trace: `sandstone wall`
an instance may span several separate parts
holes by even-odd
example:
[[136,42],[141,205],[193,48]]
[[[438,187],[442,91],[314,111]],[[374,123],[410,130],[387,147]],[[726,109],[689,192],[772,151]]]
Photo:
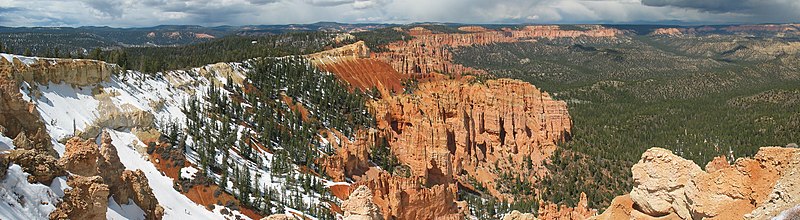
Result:
[[0,59],[0,76],[19,81],[24,81],[32,84],[35,83],[45,84],[50,82],[55,83],[65,83],[77,86],[85,86],[99,83],[108,80],[113,72],[119,69],[115,66],[101,61],[70,59],[37,59],[31,63],[24,63],[15,57],[12,61],[4,59]]
[[411,28],[407,32],[415,38],[409,40],[392,43],[387,46],[389,52],[373,53],[372,57],[384,60],[400,73],[422,78],[430,77],[432,73],[449,74],[457,76],[464,74],[482,74],[486,71],[467,67],[453,63],[451,49],[460,47],[498,43],[529,41],[534,41],[538,38],[559,38],[592,37],[616,37],[624,33],[620,30],[596,26],[586,26],[584,30],[563,30],[558,26],[529,26],[519,29],[490,30],[485,28],[468,26],[459,29],[470,33],[444,34],[436,34],[422,27]]
[[[35,105],[24,100],[21,93],[17,82],[4,76],[0,76],[0,130],[6,137],[17,137],[21,132],[34,133],[40,130],[44,130],[45,126],[35,109]],[[0,59],[1,63],[4,59]]]

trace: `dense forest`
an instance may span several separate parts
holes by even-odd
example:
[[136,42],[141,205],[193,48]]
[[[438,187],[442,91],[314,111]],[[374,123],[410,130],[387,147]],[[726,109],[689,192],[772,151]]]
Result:
[[[692,53],[700,46],[711,52],[719,45],[705,37],[704,43],[683,39],[632,36],[624,39],[596,39],[584,38],[553,40],[543,39],[536,43],[510,43],[454,49],[456,61],[468,66],[489,70],[493,76],[516,78],[527,81],[567,102],[574,122],[571,140],[562,144],[547,166],[552,174],[537,184],[543,199],[573,205],[577,202],[580,192],[587,192],[591,207],[606,207],[614,196],[627,193],[632,183],[630,167],[638,161],[645,150],[652,147],[666,148],[683,157],[704,165],[716,156],[739,157],[751,156],[762,146],[782,146],[796,141],[800,134],[800,111],[796,86],[800,83],[797,61],[800,57],[793,55],[765,58],[757,51],[742,50],[732,55],[721,48],[717,54]],[[744,48],[755,48],[745,44]],[[718,39],[723,42],[731,39]]]

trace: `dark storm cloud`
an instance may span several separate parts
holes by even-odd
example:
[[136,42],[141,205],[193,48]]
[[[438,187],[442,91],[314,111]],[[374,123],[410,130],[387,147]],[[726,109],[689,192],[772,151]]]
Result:
[[729,13],[742,15],[742,19],[747,21],[766,22],[796,22],[800,17],[800,1],[796,0],[642,0],[642,4],[647,6],[662,7],[671,7],[687,9],[693,9],[705,12],[720,14]]
[[717,13],[734,12],[747,11],[751,10],[757,6],[762,2],[766,2],[767,1],[739,0],[642,0],[642,4],[649,6],[654,6],[659,7],[670,6],[682,8],[688,8]]

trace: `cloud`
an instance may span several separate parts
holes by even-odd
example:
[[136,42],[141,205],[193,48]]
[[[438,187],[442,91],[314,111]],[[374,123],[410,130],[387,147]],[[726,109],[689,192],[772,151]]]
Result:
[[81,0],[81,2],[92,8],[97,10],[102,13],[108,16],[114,17],[118,17],[122,15],[123,11],[123,7],[126,4],[121,0]]
[[769,0],[764,1],[758,0],[759,1],[745,0],[642,0],[643,5],[659,7],[670,6],[682,8],[688,8],[717,13],[748,11],[753,9],[764,3],[771,1]]
[[393,1],[389,0],[304,0],[307,4],[319,7],[334,7],[344,5],[351,5],[355,9],[365,9],[385,6]]
[[248,0],[249,3],[256,5],[262,5],[274,3],[279,1],[281,0]]
[[714,23],[741,22],[787,22],[800,20],[800,1],[794,0],[0,0],[0,25],[11,26],[56,26],[67,25],[71,26],[94,25],[124,27],[169,24],[192,24],[209,26],[228,25],[310,23],[321,21],[406,23],[415,22],[504,23],[617,23],[646,21],[655,22],[663,20]]
[[800,1],[792,0],[642,0],[642,5],[657,7],[668,7],[697,10],[697,11],[718,14],[735,14],[742,20],[756,22],[796,22],[800,17]]

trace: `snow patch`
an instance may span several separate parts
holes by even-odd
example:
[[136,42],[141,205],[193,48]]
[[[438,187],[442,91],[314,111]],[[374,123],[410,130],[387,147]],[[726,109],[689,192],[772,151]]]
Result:
[[145,220],[145,212],[137,205],[133,201],[129,199],[129,203],[120,205],[115,201],[113,197],[109,197],[108,206],[106,217],[109,220],[120,220],[124,219],[131,220]]
[[130,170],[141,169],[146,175],[148,182],[161,206],[165,209],[164,219],[223,219],[222,214],[214,213],[195,203],[177,191],[173,187],[173,180],[170,178],[161,174],[154,165],[135,150],[136,147],[146,147],[134,134],[112,130],[107,130],[112,140],[112,144],[117,148],[120,159],[123,165]]
[[10,62],[13,62],[13,59],[16,58],[20,60],[23,63],[27,65],[31,65],[36,63],[37,62],[39,58],[34,57],[30,57],[17,55],[2,53],[0,53],[0,57]]
[[187,167],[181,168],[180,173],[181,178],[186,179],[194,179],[195,175],[199,170],[191,166]]
[[10,150],[14,149],[13,143],[13,139],[6,137],[1,133],[0,134],[0,151]]
[[[70,85],[64,83],[56,84],[51,83],[47,85],[40,85],[38,88],[42,95],[36,102],[36,107],[45,123],[49,134],[54,138],[58,140],[74,135],[75,131],[72,130],[82,131],[96,119],[98,115],[97,109],[99,105],[99,101],[94,98],[91,93],[93,87],[79,87],[75,89]],[[63,147],[55,146],[55,150],[61,155],[64,151]],[[24,94],[31,97],[29,89]]]
[[54,192],[51,187],[41,184],[32,184],[27,182],[27,177],[29,174],[24,173],[19,165],[13,164],[8,168],[8,172],[5,178],[0,184],[0,219],[29,219],[33,220],[40,219],[49,219],[49,214],[56,209],[56,205],[60,199],[57,193]]

